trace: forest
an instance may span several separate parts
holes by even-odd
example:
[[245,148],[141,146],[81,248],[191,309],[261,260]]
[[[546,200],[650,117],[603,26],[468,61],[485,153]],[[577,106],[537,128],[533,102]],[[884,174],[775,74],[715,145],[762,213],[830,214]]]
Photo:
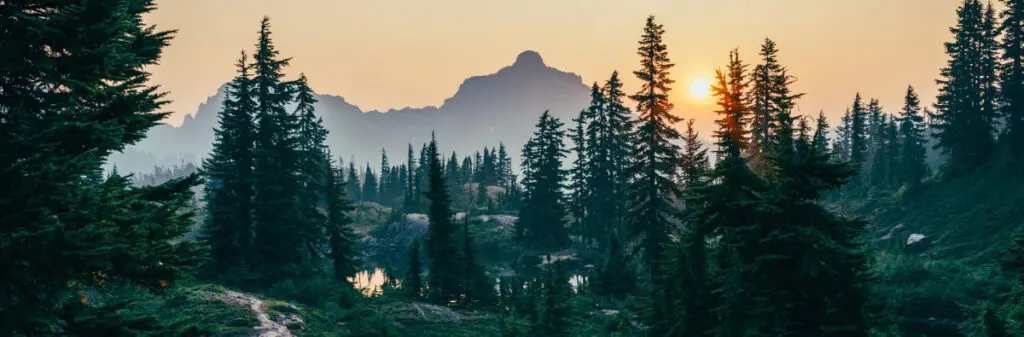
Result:
[[[824,112],[800,114],[796,78],[779,53],[785,46],[765,37],[757,53],[725,49],[712,82],[714,133],[699,135],[690,112],[677,111],[670,100],[674,65],[656,12],[639,25],[634,69],[592,84],[589,105],[568,121],[544,111],[528,111],[537,121],[518,159],[504,143],[480,145],[474,154],[445,150],[445,134],[426,134],[403,155],[382,150],[371,166],[330,151],[307,74],[288,74],[290,62],[275,45],[269,17],[262,18],[251,49],[240,52],[219,114],[213,149],[202,161],[133,175],[103,169],[108,157],[139,141],[165,117],[166,94],[147,73],[176,33],[144,24],[142,17],[157,8],[153,0],[0,1],[0,336],[598,336],[815,337],[1024,336],[1024,157],[1017,153],[1024,145],[1024,0],[960,1],[945,49],[947,65],[935,72],[939,93],[933,106],[924,106],[915,88],[907,85],[902,102],[883,102],[853,91],[842,119],[829,121]],[[642,84],[633,91],[624,88],[622,77],[633,76]]]

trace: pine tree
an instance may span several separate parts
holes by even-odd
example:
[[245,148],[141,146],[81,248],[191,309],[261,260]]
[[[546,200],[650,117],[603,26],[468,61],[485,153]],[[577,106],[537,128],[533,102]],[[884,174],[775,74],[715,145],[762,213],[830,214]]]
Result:
[[375,202],[379,202],[378,189],[378,180],[376,175],[373,171],[369,164],[367,163],[364,173],[363,177],[362,198],[360,198],[364,201]]
[[778,62],[776,43],[766,37],[759,54],[762,58],[762,63],[755,66],[751,78],[752,84],[751,97],[751,112],[750,127],[751,133],[749,150],[755,164],[759,165],[760,159],[768,150],[770,136],[774,131],[775,123],[773,119],[779,110],[775,103],[777,95],[776,79],[784,69]]
[[851,161],[851,145],[853,125],[852,115],[849,107],[844,114],[839,125],[836,129],[836,134],[832,144],[834,159],[838,161]]
[[387,155],[386,150],[382,148],[381,151],[381,158],[380,175],[378,183],[378,198],[380,203],[386,205],[391,205],[392,194],[391,180],[391,167]]
[[817,153],[826,155],[830,160],[835,158],[829,147],[828,136],[830,126],[823,111],[820,110],[816,123],[812,141],[812,149]]
[[[4,186],[0,203],[0,285],[0,336],[90,335],[75,328],[101,325],[119,331],[128,324],[142,323],[131,328],[157,334],[167,330],[154,319],[125,317],[119,308],[99,303],[82,304],[76,292],[103,282],[128,282],[141,289],[152,290],[174,283],[180,272],[195,267],[203,256],[197,242],[180,239],[192,226],[191,189],[200,182],[195,174],[153,186],[133,187],[130,180],[117,174],[103,180],[100,173],[107,156],[145,138],[146,132],[169,114],[160,110],[166,102],[165,94],[149,83],[148,66],[155,64],[173,34],[144,23],[143,16],[156,8],[152,0],[69,2],[27,1],[5,2],[0,17],[4,32],[0,71],[0,185]],[[83,315],[91,311],[109,314],[102,317]]]
[[352,196],[354,199],[354,201],[363,201],[362,187],[361,186],[359,176],[354,164],[354,159],[350,161],[349,166],[348,173],[346,181],[346,195]]
[[464,292],[464,304],[469,305],[480,302],[487,303],[491,303],[495,300],[494,291],[494,285],[487,276],[485,270],[477,261],[476,257],[477,253],[474,247],[474,242],[470,234],[468,213],[464,218],[463,231],[463,251],[462,255],[464,268],[463,272]]
[[[588,157],[589,153],[586,144],[585,130],[587,126],[587,110],[582,110],[577,118],[573,119],[574,125],[568,137],[573,145],[570,150],[576,157],[570,170],[569,183],[570,196],[568,202],[568,210],[573,219],[570,227],[573,233],[583,239],[585,243],[594,238],[595,232],[586,226],[589,224],[586,213],[591,191],[587,184],[588,174],[591,169],[588,164]],[[592,91],[592,96],[601,97],[602,93],[595,82]]]
[[1001,115],[1005,123],[1004,131],[1000,138],[1002,144],[1003,156],[1014,165],[1019,166],[1024,163],[1024,157],[1019,155],[1016,149],[1020,144],[1024,144],[1024,1],[1018,0],[1002,0],[1005,7],[1002,13],[1001,30],[1003,33],[1001,53],[1003,63],[1000,71]]
[[902,147],[899,158],[899,183],[906,186],[909,191],[916,191],[925,177],[927,168],[925,162],[925,130],[923,117],[920,108],[920,101],[913,87],[908,86],[903,108],[899,120],[899,141]]
[[403,284],[403,288],[405,288],[411,298],[417,300],[422,297],[423,289],[423,281],[421,275],[421,263],[419,255],[420,249],[419,239],[413,241],[409,251],[409,260],[406,271],[406,275]]
[[[327,232],[329,236],[330,256],[334,273],[334,279],[339,282],[347,282],[348,278],[354,276],[360,264],[358,260],[358,253],[355,248],[357,238],[352,228],[353,221],[348,214],[355,209],[346,196],[346,187],[343,181],[344,169],[340,164],[335,165],[332,159],[323,193],[326,198]],[[332,158],[328,152],[325,157]]]
[[[668,323],[672,335],[702,335],[713,329],[716,336],[736,336],[752,330],[746,329],[748,317],[745,306],[751,297],[744,289],[747,285],[740,267],[748,253],[741,244],[747,239],[749,229],[757,223],[759,193],[765,190],[765,182],[753,172],[743,159],[747,111],[744,104],[742,89],[742,65],[735,51],[730,56],[729,72],[716,71],[717,84],[712,88],[718,100],[716,141],[718,161],[708,175],[710,183],[687,193],[687,204],[694,206],[686,219],[683,239],[679,241],[668,266],[681,300],[674,308],[674,321]],[[709,252],[706,239],[713,233],[721,234],[719,251]],[[714,260],[722,272],[712,275],[708,266]],[[709,299],[712,286],[717,295]]]
[[456,153],[453,151],[451,156],[448,161],[447,165],[445,167],[445,175],[448,183],[449,195],[454,197],[459,195],[459,193],[462,189],[461,186],[465,183],[461,180],[461,176],[459,164]]
[[311,264],[317,265],[322,253],[311,247],[323,247],[326,243],[324,239],[328,233],[328,216],[322,210],[326,208],[324,187],[328,182],[331,167],[330,160],[326,155],[326,137],[328,133],[323,126],[322,119],[314,114],[316,100],[304,74],[294,83],[297,103],[294,114],[296,122],[295,130],[296,172],[300,188],[297,197],[297,205],[301,227],[297,228],[303,235],[303,251]]
[[235,266],[242,266],[252,253],[252,204],[253,192],[252,177],[254,130],[252,93],[248,59],[243,51],[237,63],[238,74],[229,85],[219,118],[219,126],[214,131],[214,145],[210,157],[204,160],[203,167],[204,176],[208,183],[204,185],[206,209],[206,215],[203,239],[210,248],[211,269],[222,271]]
[[257,133],[255,145],[254,178],[255,182],[254,215],[255,246],[258,251],[259,266],[265,281],[275,282],[297,274],[305,262],[302,258],[303,233],[300,229],[302,221],[296,203],[299,185],[294,173],[297,155],[294,133],[295,121],[285,108],[292,98],[290,83],[283,81],[282,69],[288,65],[290,59],[280,59],[271,39],[270,22],[268,17],[262,19],[253,67],[255,74],[253,80],[256,105]]
[[980,163],[988,162],[993,145],[994,97],[989,95],[995,80],[990,72],[992,67],[988,47],[993,42],[984,40],[993,33],[987,31],[989,24],[985,23],[982,5],[978,0],[966,0],[957,10],[957,24],[949,30],[954,34],[954,41],[946,43],[946,53],[949,57],[947,64],[941,71],[941,78],[937,81],[940,87],[936,105],[937,111],[932,117],[937,128],[938,148],[950,156],[943,167],[947,174],[956,174],[973,170]]
[[595,288],[598,294],[610,296],[621,299],[634,290],[636,286],[635,275],[630,267],[628,258],[620,245],[617,234],[612,233],[607,246],[607,255],[603,263],[598,269]]
[[505,146],[503,143],[499,143],[499,147],[496,162],[498,166],[497,171],[498,178],[496,183],[500,186],[508,186],[511,182],[511,178],[513,170],[512,165],[512,160],[509,156]]
[[[866,115],[860,94],[857,92],[850,111],[849,146],[849,161],[852,166],[859,171],[864,167],[868,153],[868,127],[866,119]],[[851,187],[859,187],[862,179],[858,175],[853,177]]]
[[617,72],[613,72],[602,88],[592,90],[591,104],[587,111],[591,121],[586,127],[587,155],[590,162],[585,185],[589,188],[588,197],[585,205],[587,214],[593,214],[588,219],[587,227],[591,229],[589,236],[603,245],[607,244],[608,238],[614,233],[624,233],[624,226],[627,200],[626,196],[627,186],[626,166],[630,151],[631,116],[623,101],[625,96]]
[[697,131],[693,128],[694,119],[688,119],[685,133],[683,136],[683,147],[679,157],[680,179],[680,185],[688,190],[692,188],[697,188],[703,184],[705,180],[704,176],[709,169],[709,159],[707,155],[707,149],[705,149]]
[[531,245],[551,249],[564,247],[569,241],[565,225],[565,219],[567,215],[563,191],[567,172],[561,168],[561,161],[566,155],[564,142],[565,134],[562,122],[545,111],[538,121],[533,137],[524,145],[523,154],[524,186],[522,207],[517,225],[517,238]]
[[451,206],[451,201],[441,166],[441,161],[436,140],[432,137],[430,144],[426,150],[426,160],[428,188],[425,195],[429,203],[429,225],[427,233],[426,251],[430,260],[428,278],[428,298],[435,303],[447,304],[452,300],[456,300],[461,292],[460,283],[462,279],[461,256],[454,237],[457,227],[453,222],[454,216]]
[[[631,233],[639,238],[656,301],[664,301],[660,293],[664,291],[663,280],[659,267],[663,257],[662,248],[669,240],[670,229],[677,211],[672,202],[681,194],[671,178],[677,170],[679,147],[671,142],[681,138],[680,133],[671,126],[682,119],[670,113],[673,107],[667,97],[673,82],[669,77],[669,71],[673,65],[668,57],[667,48],[661,39],[664,33],[662,25],[655,23],[653,16],[648,16],[638,51],[641,57],[641,70],[633,72],[641,82],[641,90],[629,97],[637,102],[638,122],[632,138],[636,140],[628,173],[633,178],[629,190],[629,216]],[[655,303],[653,319],[656,323],[666,321],[665,304]],[[655,329],[654,334],[662,333]]]
[[554,262],[547,268],[543,291],[543,298],[539,315],[539,327],[538,331],[540,336],[555,337],[569,336],[571,325],[570,317],[571,313],[571,304],[572,290],[561,262]]

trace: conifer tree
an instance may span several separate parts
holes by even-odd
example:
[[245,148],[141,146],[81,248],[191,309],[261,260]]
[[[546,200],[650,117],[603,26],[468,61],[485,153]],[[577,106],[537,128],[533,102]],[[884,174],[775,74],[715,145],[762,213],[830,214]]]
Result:
[[422,297],[423,287],[423,282],[421,274],[420,248],[419,239],[413,241],[409,251],[409,259],[406,271],[406,275],[403,283],[403,287],[412,299],[417,300]]
[[836,134],[833,140],[832,147],[834,158],[838,161],[851,161],[851,144],[853,127],[852,126],[852,115],[850,110],[848,107],[841,120],[841,122],[836,129]]
[[936,105],[938,111],[932,116],[937,130],[938,148],[950,156],[944,166],[944,171],[949,174],[956,174],[972,170],[980,163],[988,162],[993,145],[994,96],[989,96],[992,84],[991,63],[988,47],[992,42],[984,40],[993,33],[986,31],[990,25],[985,23],[982,5],[979,0],[966,0],[957,10],[957,24],[949,30],[954,34],[954,41],[946,43],[946,53],[949,57],[947,64],[941,71],[941,78],[937,81],[940,87]]
[[416,205],[416,201],[418,200],[417,192],[417,187],[419,184],[419,179],[418,175],[419,169],[412,144],[408,144],[407,160],[406,165],[408,166],[407,170],[406,191],[404,198],[404,209],[407,211],[413,210]]
[[522,206],[517,224],[517,237],[531,245],[552,249],[564,247],[569,241],[565,225],[565,219],[567,215],[563,191],[567,172],[561,168],[561,161],[566,155],[564,142],[565,134],[562,122],[545,111],[538,121],[533,137],[524,145],[523,154],[524,186]]
[[427,233],[426,250],[429,259],[428,288],[428,297],[432,302],[446,304],[458,298],[461,291],[460,287],[462,278],[462,257],[456,243],[455,233],[458,227],[454,224],[454,216],[451,206],[451,201],[447,188],[442,170],[436,139],[432,137],[431,141],[425,152],[426,156],[425,166],[428,170],[427,175],[428,188],[425,195],[429,203],[429,225]]
[[[850,111],[849,146],[849,163],[858,170],[862,170],[868,154],[868,143],[869,139],[867,138],[868,128],[865,111],[860,94],[857,92]],[[852,187],[859,187],[861,180],[859,176],[853,176]]]
[[349,166],[348,173],[346,181],[346,195],[352,196],[354,199],[354,201],[363,201],[362,187],[361,186],[359,176],[354,164],[354,159],[350,161]]
[[362,198],[363,201],[375,202],[379,202],[378,189],[378,180],[376,175],[373,171],[369,164],[367,163],[364,173],[363,177]]
[[680,179],[681,186],[687,189],[697,188],[703,184],[705,180],[704,176],[709,169],[709,160],[707,154],[707,149],[705,149],[697,131],[693,128],[694,119],[688,119],[685,133],[683,136],[683,147],[679,157]]
[[777,95],[776,79],[784,68],[779,64],[777,56],[778,50],[774,41],[766,38],[761,47],[760,54],[762,62],[753,69],[751,79],[752,83],[751,98],[751,112],[750,127],[751,133],[749,150],[755,162],[759,163],[761,158],[767,151],[770,136],[774,131],[775,123],[773,119],[779,109],[774,102]]
[[381,158],[380,175],[378,183],[378,198],[380,203],[387,205],[391,204],[391,178],[391,167],[387,155],[386,150],[382,148],[381,151]]
[[304,74],[294,84],[296,95],[296,108],[294,114],[296,122],[295,129],[296,173],[300,187],[297,197],[297,207],[299,214],[300,227],[298,229],[303,235],[303,251],[311,263],[317,263],[321,254],[309,247],[321,247],[327,234],[328,222],[327,215],[322,210],[326,206],[324,202],[326,195],[323,187],[328,182],[331,166],[329,159],[326,155],[326,137],[328,133],[322,124],[322,119],[314,113],[316,100]]
[[283,68],[288,65],[290,59],[280,58],[271,38],[269,18],[263,17],[253,65],[254,75],[253,81],[256,106],[257,134],[255,145],[254,178],[255,182],[254,215],[255,247],[258,251],[259,265],[265,281],[275,282],[297,274],[305,262],[302,258],[303,233],[300,229],[302,221],[296,203],[299,186],[295,173],[296,151],[296,140],[294,136],[295,120],[284,108],[291,100],[292,92],[290,83],[283,81]]
[[598,268],[595,288],[598,294],[605,295],[620,299],[624,298],[627,294],[634,290],[636,285],[635,275],[630,267],[628,258],[620,244],[617,235],[612,232],[607,247],[607,255],[602,265]]
[[[173,34],[144,23],[143,16],[156,8],[152,0],[118,1],[62,2],[34,1],[4,2],[0,15],[4,33],[0,71],[0,182],[3,189],[0,205],[0,300],[0,336],[91,335],[74,331],[81,326],[102,326],[119,331],[129,323],[142,323],[134,329],[152,328],[143,333],[159,334],[167,330],[149,317],[125,317],[119,308],[97,303],[82,304],[76,292],[101,283],[129,282],[141,289],[152,290],[174,283],[181,272],[197,265],[203,254],[197,242],[180,238],[191,229],[194,214],[190,209],[191,189],[200,182],[195,174],[153,186],[133,187],[130,180],[117,174],[102,180],[102,166],[109,155],[143,139],[148,130],[169,114],[160,110],[166,103],[165,94],[149,83],[148,66],[156,63]],[[90,309],[106,314],[102,317],[83,315]]]
[[[331,160],[326,182],[323,193],[326,199],[327,232],[329,236],[330,256],[334,273],[334,279],[339,282],[347,282],[348,278],[354,276],[359,265],[358,253],[355,249],[356,236],[352,229],[352,220],[349,214],[354,208],[346,195],[346,188],[343,181],[344,169],[340,164],[337,165]],[[328,151],[326,158],[332,158]]]
[[511,178],[513,170],[512,165],[512,160],[509,156],[504,143],[499,143],[498,154],[496,160],[498,167],[497,172],[498,178],[496,183],[500,186],[508,186],[511,182]]
[[206,208],[206,215],[203,239],[210,248],[211,265],[213,270],[225,270],[232,267],[244,265],[246,259],[252,255],[252,238],[253,186],[252,175],[254,134],[253,107],[252,93],[249,66],[246,55],[243,51],[237,63],[238,74],[229,85],[219,118],[219,126],[214,131],[214,144],[210,157],[203,161],[203,169],[204,176],[208,183],[204,185]]
[[[641,89],[629,98],[637,102],[637,127],[632,137],[635,141],[628,174],[633,178],[629,190],[629,215],[631,232],[638,238],[653,287],[652,291],[655,301],[653,319],[657,323],[667,320],[665,304],[661,294],[664,290],[663,279],[659,266],[663,258],[662,248],[669,240],[670,229],[677,212],[672,201],[680,196],[680,191],[671,179],[677,170],[679,147],[671,142],[682,138],[673,125],[682,119],[671,113],[673,106],[667,97],[673,82],[669,77],[669,71],[673,66],[667,54],[667,48],[662,40],[664,32],[662,25],[655,23],[653,16],[648,16],[637,52],[641,57],[641,69],[633,72],[641,82]],[[654,334],[662,333],[656,330]]]
[[830,126],[823,111],[820,110],[816,123],[812,141],[812,149],[816,152],[826,155],[830,159],[835,159],[829,147],[828,136]]
[[[587,184],[589,171],[588,158],[589,153],[586,144],[585,128],[587,127],[587,110],[582,110],[577,118],[573,119],[574,126],[569,134],[569,138],[573,145],[570,150],[576,157],[570,172],[568,188],[571,192],[568,203],[568,210],[573,219],[570,227],[573,233],[583,239],[583,242],[588,242],[595,234],[591,229],[586,227],[589,223],[586,212],[591,190]],[[592,96],[601,97],[602,93],[595,82],[592,91]]]
[[461,176],[459,164],[456,153],[453,151],[451,156],[448,161],[447,165],[445,167],[445,174],[448,184],[449,194],[454,197],[459,195],[463,181],[461,180]]
[[467,212],[463,226],[463,250],[462,255],[464,268],[463,272],[464,304],[469,305],[480,302],[487,303],[492,303],[494,300],[494,286],[486,274],[485,270],[477,261],[476,257],[477,253],[475,249],[469,226],[469,217]]
[[923,116],[921,114],[920,101],[913,87],[908,86],[907,92],[904,99],[904,105],[899,118],[899,141],[902,147],[900,152],[898,173],[900,184],[905,185],[909,191],[916,191],[925,176],[927,168],[925,162],[925,132]]
[[568,336],[570,331],[571,325],[570,317],[571,313],[571,305],[572,289],[569,283],[561,262],[554,262],[549,265],[546,271],[546,278],[543,285],[543,299],[541,304],[539,316],[539,335],[550,337],[559,337]]
[[1024,157],[1020,156],[1015,149],[1024,143],[1024,1],[1018,0],[1001,0],[1005,7],[1001,16],[1003,20],[1000,27],[1003,34],[1001,50],[1002,64],[999,72],[1000,80],[1001,106],[1000,104],[1001,115],[1005,123],[1004,131],[1000,137],[1004,156],[1013,165],[1018,165],[1024,164]]
[[590,121],[586,129],[587,153],[589,164],[586,185],[589,190],[585,206],[587,214],[593,214],[588,219],[587,227],[591,229],[589,237],[604,245],[612,233],[624,233],[624,224],[626,205],[627,177],[625,170],[630,151],[631,118],[629,110],[624,105],[625,94],[617,72],[613,72],[602,88],[593,87],[590,107],[586,110]]

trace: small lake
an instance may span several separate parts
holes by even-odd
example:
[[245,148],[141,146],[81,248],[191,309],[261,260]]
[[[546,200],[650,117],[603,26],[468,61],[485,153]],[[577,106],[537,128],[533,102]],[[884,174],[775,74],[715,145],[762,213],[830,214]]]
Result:
[[[353,284],[353,286],[365,296],[373,296],[381,294],[387,278],[384,269],[378,267],[357,272],[355,276],[347,279]],[[574,274],[569,277],[568,281],[572,288],[574,293],[578,293],[581,287],[585,286],[589,280],[587,276],[578,274]],[[495,290],[499,290],[500,279],[495,279]]]

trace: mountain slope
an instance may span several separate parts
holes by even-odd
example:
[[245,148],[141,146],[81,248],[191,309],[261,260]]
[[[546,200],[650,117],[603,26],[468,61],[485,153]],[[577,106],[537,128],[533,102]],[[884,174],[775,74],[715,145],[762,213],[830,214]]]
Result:
[[[445,152],[455,150],[462,156],[478,150],[484,145],[496,145],[500,141],[504,141],[513,156],[517,157],[540,114],[546,110],[567,122],[586,106],[589,100],[589,90],[578,75],[562,71],[545,65],[540,55],[532,50],[518,54],[515,63],[492,74],[472,77],[463,82],[456,93],[439,107],[405,108],[397,110],[365,112],[340,96],[317,95],[316,112],[322,116],[326,128],[330,131],[328,142],[334,154],[342,156],[347,161],[354,157],[358,165],[369,162],[377,166],[382,148],[387,150],[393,162],[404,162],[407,144],[412,142],[417,151],[434,130]],[[152,129],[146,139],[111,158],[110,163],[123,172],[149,172],[154,165],[169,166],[183,161],[199,162],[212,148],[213,133],[224,94],[223,87],[200,106],[194,117],[188,116],[180,127],[162,125]]]

